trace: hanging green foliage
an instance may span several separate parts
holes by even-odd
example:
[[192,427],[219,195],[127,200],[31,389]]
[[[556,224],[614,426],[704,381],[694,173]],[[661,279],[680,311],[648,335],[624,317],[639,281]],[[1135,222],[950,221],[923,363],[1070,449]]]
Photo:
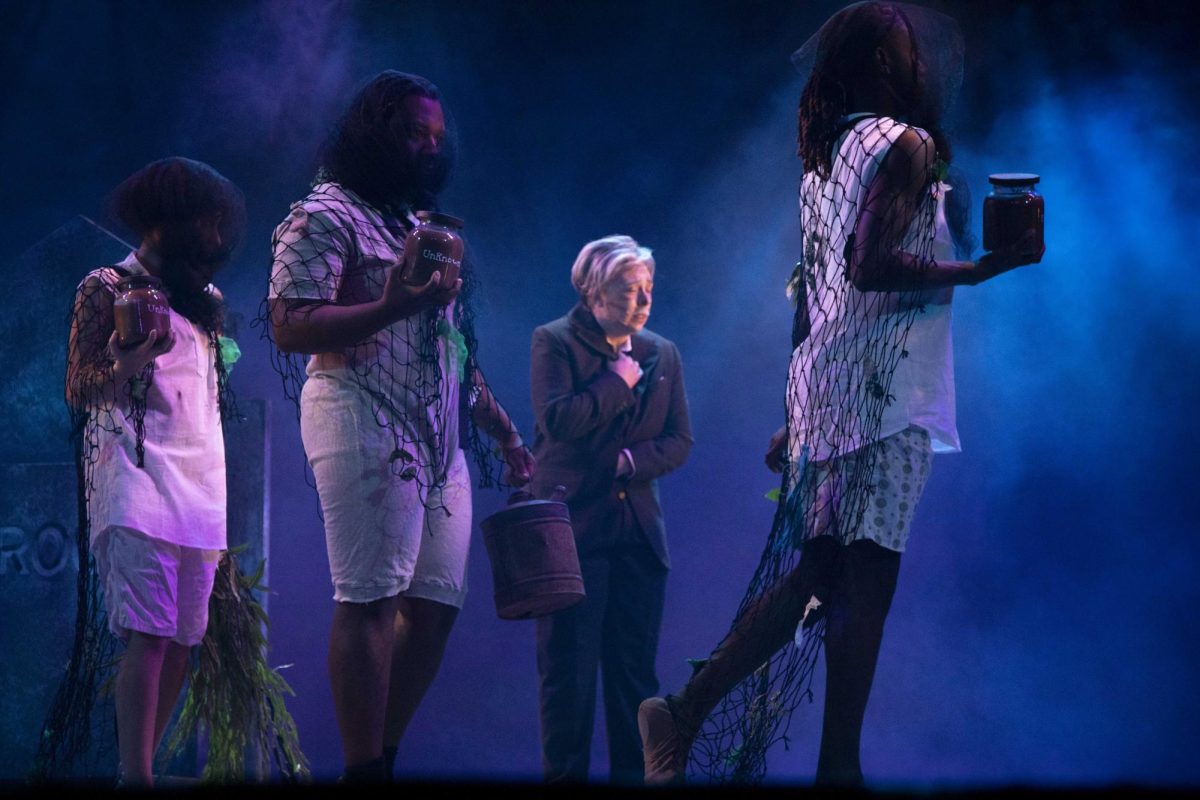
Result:
[[227,371],[231,371],[233,366],[241,358],[242,353],[238,344],[233,338],[222,335],[218,335],[217,339],[223,363]]
[[220,783],[249,781],[268,774],[273,763],[285,780],[303,780],[309,778],[309,764],[300,749],[295,723],[286,707],[284,697],[295,693],[279,673],[266,662],[268,616],[252,592],[266,590],[262,583],[265,561],[250,575],[242,575],[238,568],[234,549],[222,556],[210,601],[208,631],[193,662],[186,700],[167,749],[170,756],[180,752],[192,735],[207,737],[207,760],[201,777],[204,782]]

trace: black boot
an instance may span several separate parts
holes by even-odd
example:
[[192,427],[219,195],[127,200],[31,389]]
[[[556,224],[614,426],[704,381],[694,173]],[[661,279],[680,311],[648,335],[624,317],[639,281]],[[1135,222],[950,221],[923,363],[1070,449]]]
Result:
[[384,757],[381,756],[366,762],[346,767],[338,781],[339,784],[380,784],[389,782],[387,768]]
[[698,665],[689,681],[679,693],[645,701],[639,711],[639,726],[642,732],[647,783],[669,783],[681,779],[691,746],[704,720],[734,686],[751,674],[794,637],[798,625],[816,592],[823,592],[835,567],[840,547],[832,536],[819,536],[804,542],[800,563],[788,576],[764,594],[739,616],[731,630],[707,659]]
[[816,779],[817,786],[861,786],[863,782],[860,760],[860,743],[863,720],[878,658],[884,623],[895,591],[901,554],[867,540],[858,540],[845,547],[839,578],[827,616],[824,641],[827,670],[823,729]]

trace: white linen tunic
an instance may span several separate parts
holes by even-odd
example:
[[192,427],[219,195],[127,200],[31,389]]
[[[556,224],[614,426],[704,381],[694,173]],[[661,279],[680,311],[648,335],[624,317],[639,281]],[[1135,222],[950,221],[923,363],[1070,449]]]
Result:
[[[157,357],[146,401],[144,455],[144,469],[137,466],[135,426],[124,390],[119,392],[110,425],[105,411],[92,408],[90,424],[98,449],[88,507],[92,540],[109,526],[124,526],[175,545],[212,550],[226,549],[226,512],[225,455],[218,399],[218,382],[215,357],[205,330],[171,309],[170,318],[176,345],[168,352]],[[101,268],[88,275],[98,277],[114,295],[119,277],[112,268]],[[130,274],[147,274],[132,252],[120,265]]]
[[[829,180],[807,172],[801,186],[801,223],[807,237],[814,231],[827,241],[816,241],[815,288],[806,293],[811,327],[808,337],[794,350],[789,370],[788,397],[791,437],[788,448],[794,464],[805,458],[822,462],[916,426],[928,431],[933,452],[954,452],[961,449],[956,428],[949,291],[937,291],[909,297],[910,305],[925,304],[915,314],[903,343],[907,356],[897,361],[888,392],[892,396],[877,423],[864,411],[863,388],[879,367],[873,362],[872,330],[887,326],[898,293],[862,292],[848,285],[844,252],[871,184],[891,147],[907,129],[928,140],[928,133],[888,118],[862,115],[840,139]],[[934,183],[905,238],[905,250],[914,251],[920,241],[932,238],[932,258],[953,259],[953,245],[945,218],[945,184]],[[935,230],[918,229],[931,219]]]

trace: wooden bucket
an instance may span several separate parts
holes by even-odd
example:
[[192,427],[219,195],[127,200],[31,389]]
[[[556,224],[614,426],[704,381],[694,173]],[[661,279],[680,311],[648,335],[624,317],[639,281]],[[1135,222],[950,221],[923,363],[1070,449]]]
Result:
[[529,499],[515,502],[481,521],[483,537],[493,570],[495,602],[498,616],[502,619],[517,620],[541,617],[577,604],[586,597],[567,506],[562,501]]

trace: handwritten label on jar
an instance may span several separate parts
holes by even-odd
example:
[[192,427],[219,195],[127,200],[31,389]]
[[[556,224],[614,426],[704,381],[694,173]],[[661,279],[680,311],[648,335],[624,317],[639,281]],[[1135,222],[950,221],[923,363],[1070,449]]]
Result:
[[426,283],[435,271],[441,273],[441,285],[450,287],[459,277],[464,250],[464,244],[461,233],[464,221],[450,215],[433,212],[422,211],[416,213],[419,223],[408,235],[405,245],[405,256],[402,276],[406,282],[419,285]]
[[169,304],[158,279],[148,275],[125,278],[118,283],[118,295],[113,305],[114,321],[118,336],[118,342],[121,347],[130,347],[139,344],[147,339],[151,331],[156,331],[160,340],[170,332]]

